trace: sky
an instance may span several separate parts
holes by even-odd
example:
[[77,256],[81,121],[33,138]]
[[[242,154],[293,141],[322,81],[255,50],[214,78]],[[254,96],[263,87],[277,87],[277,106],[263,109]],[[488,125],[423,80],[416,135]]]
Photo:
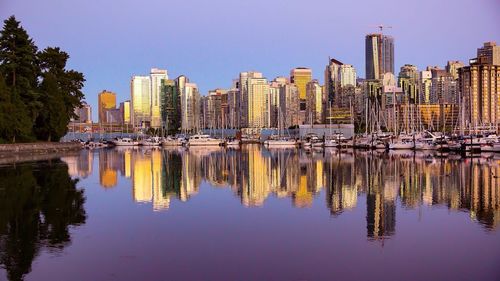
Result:
[[323,82],[323,72],[330,56],[344,63],[354,65],[360,78],[365,76],[364,36],[378,31],[376,26],[381,24],[393,27],[383,32],[395,38],[395,66],[398,71],[403,64],[415,64],[420,70],[429,65],[444,66],[448,60],[459,60],[466,62],[475,56],[477,48],[487,41],[495,41],[500,45],[500,0],[421,0],[417,1],[395,0],[362,1],[346,0],[255,0],[248,1],[230,0],[115,0],[87,0],[83,1],[57,0],[0,0],[0,20],[4,21],[11,15],[15,15],[40,49],[50,46],[59,46],[71,56],[67,67],[84,73],[86,80],[84,91],[87,102],[93,106],[93,119],[97,120],[97,94],[104,89],[117,93],[117,103],[130,99],[130,78],[134,75],[147,75],[152,67],[167,69],[171,79],[184,74],[197,84],[202,95],[215,88],[228,88],[241,71],[260,71],[270,80],[278,76],[288,76],[292,67],[303,66],[312,68],[313,77]]

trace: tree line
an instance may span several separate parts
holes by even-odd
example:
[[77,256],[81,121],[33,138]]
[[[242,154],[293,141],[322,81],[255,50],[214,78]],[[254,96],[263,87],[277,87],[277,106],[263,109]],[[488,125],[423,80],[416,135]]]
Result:
[[58,47],[48,47],[39,51],[33,40],[15,17],[11,16],[6,20],[0,34],[0,143],[7,143],[41,141],[57,141],[66,134],[69,121],[74,115],[74,109],[81,106],[81,102],[84,96],[81,90],[85,81],[83,73],[66,69],[66,64],[70,56]]

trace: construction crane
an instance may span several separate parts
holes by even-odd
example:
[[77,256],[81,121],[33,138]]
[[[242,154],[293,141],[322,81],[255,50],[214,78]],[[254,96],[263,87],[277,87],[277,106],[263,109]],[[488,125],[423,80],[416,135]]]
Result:
[[383,33],[383,29],[387,29],[392,28],[392,26],[388,26],[380,24],[381,25],[374,26],[380,30],[380,33]]

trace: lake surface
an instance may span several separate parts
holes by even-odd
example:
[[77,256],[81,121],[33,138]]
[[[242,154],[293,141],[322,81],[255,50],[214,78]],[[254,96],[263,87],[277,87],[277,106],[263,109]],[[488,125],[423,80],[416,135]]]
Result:
[[413,153],[339,152],[335,149],[318,152],[298,150],[268,150],[259,146],[245,146],[241,150],[223,149],[118,149],[86,150],[59,159],[0,166],[0,280],[500,280],[500,160],[493,158],[460,159],[456,157],[438,158]]

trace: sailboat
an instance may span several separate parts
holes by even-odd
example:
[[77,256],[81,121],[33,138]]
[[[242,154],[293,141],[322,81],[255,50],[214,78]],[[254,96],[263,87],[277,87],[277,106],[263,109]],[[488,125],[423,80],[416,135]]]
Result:
[[283,127],[283,116],[281,112],[280,111],[280,115],[278,119],[278,135],[274,135],[270,136],[268,140],[264,141],[264,145],[268,147],[296,147],[298,144],[296,140],[290,137],[286,137],[282,135]]

